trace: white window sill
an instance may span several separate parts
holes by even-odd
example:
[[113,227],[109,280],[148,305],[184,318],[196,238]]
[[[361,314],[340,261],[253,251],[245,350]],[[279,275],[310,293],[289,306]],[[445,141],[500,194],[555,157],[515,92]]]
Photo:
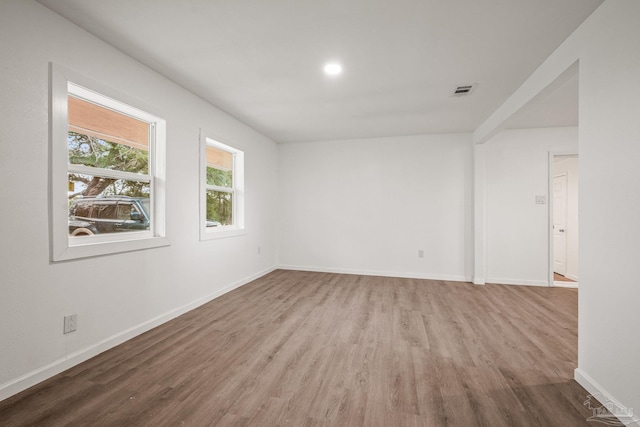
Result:
[[229,227],[215,227],[211,229],[202,230],[200,234],[200,239],[201,241],[218,239],[238,236],[245,235],[247,231],[243,228]]
[[131,240],[111,241],[95,242],[97,241],[87,241],[87,243],[70,245],[59,253],[54,254],[53,261],[64,261],[83,258],[135,251],[171,245],[169,241],[166,237],[150,237],[147,238]]

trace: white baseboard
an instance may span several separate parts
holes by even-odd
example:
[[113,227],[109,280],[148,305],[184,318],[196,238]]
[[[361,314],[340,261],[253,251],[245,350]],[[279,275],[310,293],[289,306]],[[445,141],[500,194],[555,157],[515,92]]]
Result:
[[431,274],[408,272],[381,271],[373,270],[365,270],[349,269],[325,267],[311,266],[287,265],[279,265],[278,269],[329,273],[346,274],[372,276],[406,278],[421,279],[466,282],[471,282],[471,277],[460,275],[449,275]]
[[549,287],[548,281],[542,280],[524,280],[520,279],[498,278],[487,278],[485,283],[494,284],[514,285],[527,286]]
[[54,376],[107,350],[173,319],[233,290],[269,273],[277,268],[272,267],[233,283],[213,293],[165,313],[154,318],[104,339],[90,346],[66,356],[0,385],[0,402],[28,388]]
[[556,281],[554,281],[553,285],[554,287],[571,288],[577,289],[579,287],[577,282]]
[[633,415],[633,409],[628,408],[615,398],[596,381],[581,369],[577,368],[574,371],[574,379],[592,395],[597,398],[602,405],[613,404],[618,412],[621,414],[629,414],[629,417],[618,417],[621,423],[620,425],[640,427],[640,420],[637,415]]

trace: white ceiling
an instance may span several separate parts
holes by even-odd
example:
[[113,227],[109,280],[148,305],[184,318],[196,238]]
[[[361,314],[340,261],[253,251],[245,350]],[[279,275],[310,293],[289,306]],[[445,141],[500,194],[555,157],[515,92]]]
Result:
[[[432,133],[471,132],[508,98],[562,41],[600,4],[600,0],[249,0],[38,0],[51,9],[278,142],[391,136]],[[577,91],[568,85],[564,94],[560,91],[534,120],[536,126],[545,126],[544,117],[577,116]],[[339,77],[324,76],[322,66],[329,60],[341,61],[345,72]],[[478,84],[472,94],[465,97],[451,96],[455,87],[462,84]]]

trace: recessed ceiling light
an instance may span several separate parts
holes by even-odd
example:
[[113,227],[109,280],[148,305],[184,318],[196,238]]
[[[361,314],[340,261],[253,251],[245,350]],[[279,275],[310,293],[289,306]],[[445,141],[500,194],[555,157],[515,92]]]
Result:
[[329,63],[325,65],[324,70],[326,74],[331,75],[337,75],[341,73],[342,71],[342,67],[340,64],[336,63]]

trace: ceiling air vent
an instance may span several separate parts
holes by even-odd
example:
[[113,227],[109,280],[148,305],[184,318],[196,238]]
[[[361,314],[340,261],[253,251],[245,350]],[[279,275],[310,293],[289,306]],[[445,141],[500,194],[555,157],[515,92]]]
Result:
[[456,88],[453,95],[456,96],[462,96],[470,94],[474,88],[474,86],[472,85],[461,85]]

